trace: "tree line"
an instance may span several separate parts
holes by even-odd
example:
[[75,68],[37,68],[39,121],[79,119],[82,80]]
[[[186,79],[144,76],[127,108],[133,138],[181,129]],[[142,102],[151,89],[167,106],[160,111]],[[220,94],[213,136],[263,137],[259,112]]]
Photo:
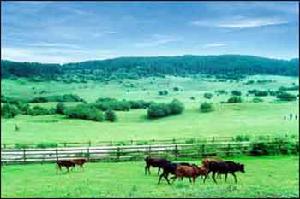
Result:
[[14,62],[5,60],[1,60],[1,74],[2,78],[17,77],[34,77],[38,76],[49,79],[54,79],[64,75],[69,75],[74,74],[84,76],[88,78],[111,78],[115,79],[122,78],[136,78],[154,76],[174,75],[178,76],[182,76],[190,74],[208,74],[220,76],[224,78],[237,78],[244,75],[265,74],[299,76],[299,59],[285,60],[280,60],[254,56],[234,55],[208,56],[190,56],[168,56],[146,57],[122,57],[98,61],[91,61],[71,63],[61,64],[47,64],[28,62]]

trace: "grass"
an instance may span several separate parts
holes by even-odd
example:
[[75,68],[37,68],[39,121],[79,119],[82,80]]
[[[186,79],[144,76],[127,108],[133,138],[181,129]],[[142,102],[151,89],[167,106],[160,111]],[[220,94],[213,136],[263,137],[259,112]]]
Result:
[[[267,157],[238,157],[231,159],[245,164],[245,169],[246,173],[237,173],[238,184],[235,184],[232,176],[228,176],[228,181],[226,184],[222,178],[216,186],[209,178],[204,185],[199,178],[195,185],[191,185],[186,178],[183,182],[179,181],[170,186],[164,181],[159,185],[157,185],[158,178],[156,169],[151,169],[152,172],[150,176],[145,176],[144,171],[144,162],[121,162],[115,163],[109,162],[87,163],[84,172],[77,168],[72,172],[68,173],[63,172],[56,174],[55,168],[55,164],[45,164],[11,165],[2,167],[1,178],[1,182],[2,190],[1,197],[254,197],[299,197],[299,159],[295,156],[271,156]],[[194,163],[199,164],[200,160],[195,160]]]
[[[234,136],[242,134],[256,135],[267,134],[297,134],[299,130],[298,120],[284,120],[284,115],[291,113],[299,113],[296,109],[298,102],[291,102],[287,103],[253,103],[231,104],[215,104],[215,112],[207,113],[200,113],[198,106],[187,108],[182,115],[172,116],[156,120],[148,120],[145,118],[146,114],[146,110],[132,110],[128,112],[117,112],[118,120],[116,123],[106,122],[98,122],[81,120],[67,119],[63,116],[59,115],[41,116],[30,116],[20,115],[13,119],[2,119],[2,131],[1,138],[3,143],[17,143],[66,142],[80,142],[109,140],[152,139],[160,139],[190,137],[230,136]],[[15,123],[19,126],[20,130],[15,133],[14,128]]]

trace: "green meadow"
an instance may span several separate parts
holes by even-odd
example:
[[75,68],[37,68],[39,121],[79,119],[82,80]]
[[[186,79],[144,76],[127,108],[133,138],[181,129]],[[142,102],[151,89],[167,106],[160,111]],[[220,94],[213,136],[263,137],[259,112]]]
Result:
[[[146,119],[147,109],[124,111],[116,111],[118,121],[113,123],[106,121],[102,122],[74,119],[69,119],[61,115],[42,115],[38,116],[18,115],[10,120],[1,118],[2,126],[1,138],[3,143],[30,143],[53,142],[80,142],[110,140],[147,139],[157,139],[191,137],[203,137],[220,136],[255,135],[297,134],[299,130],[298,120],[284,120],[285,115],[288,119],[290,113],[299,115],[299,101],[287,102],[279,102],[274,96],[260,97],[265,101],[258,103],[252,103],[253,96],[247,96],[247,91],[255,89],[260,90],[277,90],[281,86],[291,86],[297,84],[299,78],[291,77],[264,75],[254,75],[239,81],[232,81],[220,82],[216,79],[198,76],[188,78],[168,76],[164,78],[148,78],[136,80],[113,80],[107,83],[91,81],[85,84],[79,83],[68,84],[55,81],[33,82],[23,79],[12,80],[6,79],[2,80],[2,93],[6,96],[27,99],[31,97],[70,94],[76,94],[90,103],[101,97],[111,97],[119,99],[154,101],[155,102],[169,102],[174,98],[178,99],[184,103],[185,109],[182,114],[153,120]],[[237,90],[242,92],[243,103],[231,104],[225,103],[230,96],[231,90]],[[209,113],[201,113],[199,107],[202,102],[212,102],[215,110]],[[35,103],[30,106],[38,105],[48,108],[57,106],[55,101],[50,103]],[[274,80],[263,84],[256,83],[247,85],[248,80]],[[206,91],[213,94],[212,99],[207,99],[202,96]],[[157,93],[161,90],[168,90],[168,95],[161,96]],[[217,90],[225,90],[229,94],[216,94]],[[72,106],[77,103],[64,103],[68,106]],[[14,130],[15,125],[19,127],[19,132]],[[173,87],[178,87],[180,91],[174,91]],[[297,94],[298,90],[290,92]]]
[[[194,185],[190,184],[188,179],[176,181],[172,185],[168,185],[164,179],[158,186],[157,169],[150,168],[152,172],[150,176],[144,175],[144,169],[145,163],[140,161],[136,162],[115,162],[87,163],[83,172],[80,168],[76,168],[68,174],[65,170],[56,174],[55,164],[38,164],[18,165],[2,166],[1,179],[2,190],[1,197],[206,197],[249,197],[253,198],[266,197],[299,197],[299,158],[296,156],[268,156],[264,157],[237,157],[230,159],[245,164],[245,173],[237,173],[238,182],[236,185],[232,176],[228,176],[227,182],[224,182],[224,177],[217,179],[218,184],[215,184],[210,177],[204,185],[199,177]],[[193,163],[200,164],[200,160],[194,160]]]

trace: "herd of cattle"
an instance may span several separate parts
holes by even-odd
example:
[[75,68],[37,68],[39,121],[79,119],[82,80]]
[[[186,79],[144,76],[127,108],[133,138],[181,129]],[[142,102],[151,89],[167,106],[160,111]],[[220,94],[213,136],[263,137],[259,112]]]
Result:
[[[146,165],[145,168],[145,175],[150,174],[150,167],[158,167],[158,175],[161,169],[164,171],[159,175],[158,185],[163,177],[166,180],[168,184],[170,184],[169,177],[170,173],[174,175],[170,178],[174,181],[179,178],[183,181],[183,178],[188,178],[190,182],[195,183],[196,178],[200,176],[204,178],[203,183],[207,179],[210,173],[212,173],[212,178],[215,183],[217,183],[215,177],[216,173],[220,178],[223,173],[225,176],[225,182],[227,179],[227,175],[232,174],[235,180],[235,183],[237,183],[237,178],[235,173],[240,172],[244,173],[244,165],[233,161],[225,161],[219,158],[206,158],[202,160],[202,165],[200,166],[193,164],[185,162],[172,162],[164,158],[152,157],[149,156],[145,158]],[[84,158],[79,159],[67,160],[58,160],[56,163],[57,169],[62,170],[62,167],[66,167],[69,173],[69,168],[75,168],[76,165],[80,166],[83,170],[83,166],[88,160]]]

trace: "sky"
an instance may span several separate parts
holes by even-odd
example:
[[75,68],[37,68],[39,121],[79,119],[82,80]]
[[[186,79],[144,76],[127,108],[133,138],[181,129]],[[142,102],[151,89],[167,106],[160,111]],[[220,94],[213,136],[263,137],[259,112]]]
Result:
[[91,60],[100,60],[123,56],[162,56],[195,55],[213,55],[234,54],[251,55],[282,59],[289,59],[298,57],[299,51],[299,11],[298,2],[5,2],[1,1],[1,59],[17,61],[24,61],[50,63],[61,63]]

